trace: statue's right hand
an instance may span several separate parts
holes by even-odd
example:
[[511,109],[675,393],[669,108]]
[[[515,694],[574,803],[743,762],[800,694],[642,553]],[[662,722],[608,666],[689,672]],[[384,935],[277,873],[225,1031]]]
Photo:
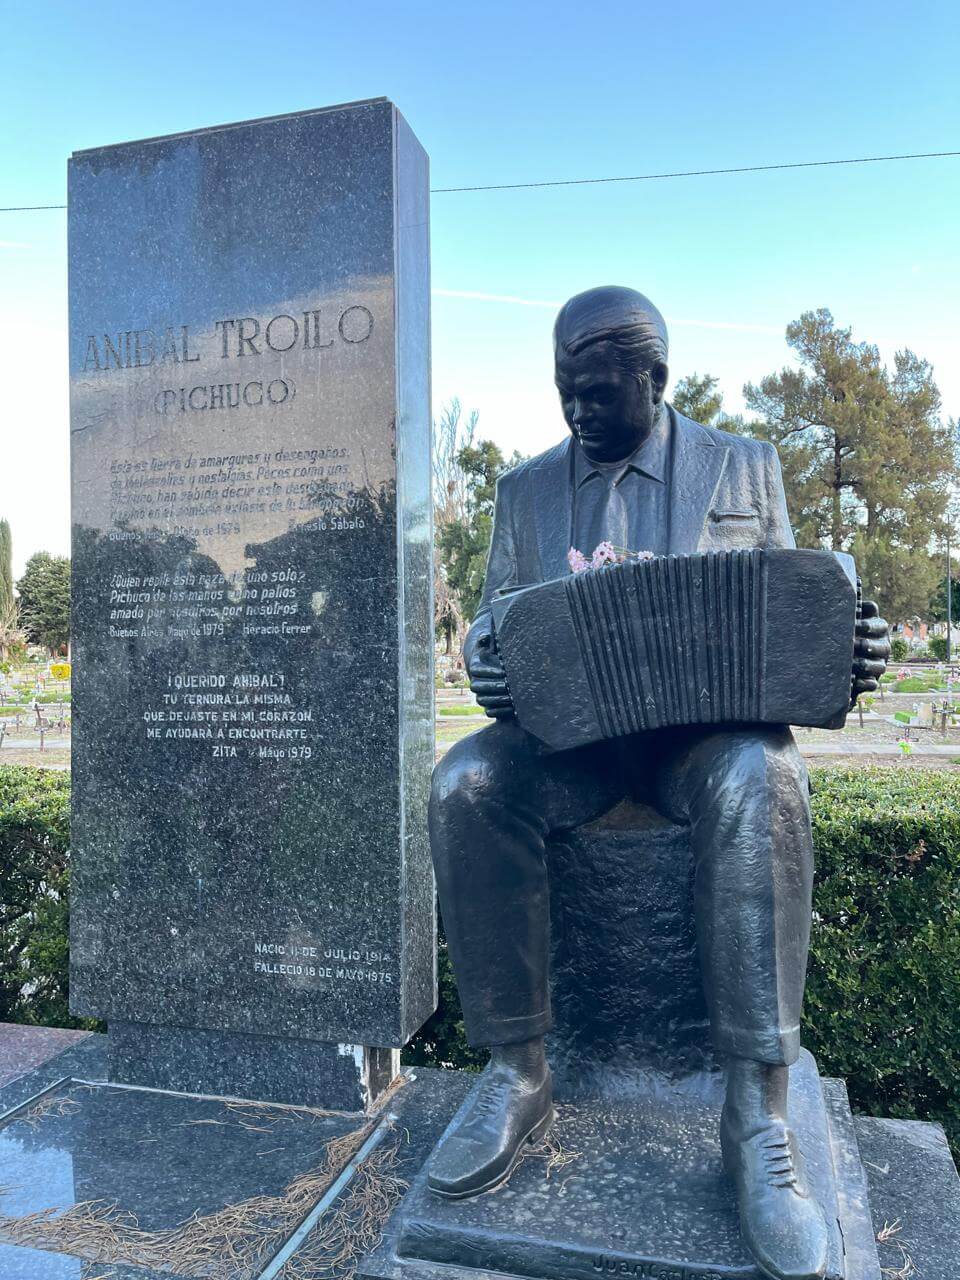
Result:
[[487,715],[493,718],[506,718],[515,714],[502,663],[496,649],[492,632],[485,632],[479,636],[468,666],[471,688],[480,706],[484,708]]

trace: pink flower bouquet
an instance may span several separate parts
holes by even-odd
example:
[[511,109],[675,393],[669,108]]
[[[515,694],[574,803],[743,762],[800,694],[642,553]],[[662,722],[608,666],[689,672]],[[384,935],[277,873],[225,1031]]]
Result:
[[567,554],[567,561],[572,573],[579,573],[591,569],[599,569],[604,567],[629,561],[654,559],[653,553],[647,550],[634,551],[614,546],[610,541],[602,541],[594,550],[590,559],[574,547],[570,547]]

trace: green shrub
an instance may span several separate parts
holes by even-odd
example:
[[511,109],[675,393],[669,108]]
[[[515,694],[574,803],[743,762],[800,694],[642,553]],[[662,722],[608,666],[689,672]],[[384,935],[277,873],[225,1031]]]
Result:
[[910,676],[894,682],[891,691],[897,693],[914,693],[931,691],[937,688],[940,682],[939,677],[932,673],[928,675]]
[[[941,1121],[955,1145],[960,1144],[960,775],[903,768],[821,769],[813,774],[812,813],[817,862],[812,939],[803,1036],[825,1075],[845,1077],[855,1109],[873,1114]],[[67,1006],[68,958],[68,774],[0,766],[0,1019],[62,1026],[93,1025],[70,1019]],[[439,1008],[403,1053],[406,1063],[478,1068],[486,1055],[466,1046],[454,979],[441,929]]]
[[68,919],[69,775],[59,772],[3,765],[0,769],[0,1020],[63,1026],[89,1025],[71,1019],[68,1009]]
[[930,652],[934,659],[941,662],[946,661],[947,657],[947,636],[929,636],[928,645]]
[[[816,1056],[823,1075],[845,1077],[854,1109],[871,1114],[941,1121],[960,1152],[960,776],[907,768],[823,769],[813,773],[812,811],[817,870],[803,1042]],[[476,1067],[484,1056],[466,1046],[460,1008],[446,946],[441,944],[439,1009],[404,1053],[405,1062]]]
[[891,661],[895,663],[902,663],[907,659],[909,652],[909,646],[906,640],[901,636],[894,636],[891,641]]
[[956,1147],[960,1140],[960,776],[905,768],[825,769],[814,773],[813,825],[817,862],[814,923],[805,1008],[804,1042],[816,1056],[822,1073],[846,1078],[854,1108],[872,1114],[941,1121]]

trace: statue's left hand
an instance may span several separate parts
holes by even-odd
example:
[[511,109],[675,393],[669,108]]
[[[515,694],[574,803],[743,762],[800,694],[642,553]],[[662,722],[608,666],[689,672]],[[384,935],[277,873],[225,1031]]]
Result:
[[877,690],[880,676],[884,674],[890,653],[889,627],[886,621],[879,616],[879,610],[875,601],[863,600],[862,605],[862,616],[856,627],[854,650],[852,698],[854,703],[861,693]]

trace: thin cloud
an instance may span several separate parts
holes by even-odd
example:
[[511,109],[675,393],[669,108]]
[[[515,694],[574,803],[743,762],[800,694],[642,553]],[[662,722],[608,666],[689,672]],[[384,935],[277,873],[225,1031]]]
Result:
[[[516,305],[557,310],[563,305],[562,301],[523,298],[518,296],[487,293],[478,291],[458,290],[435,288],[431,291],[434,296]],[[763,333],[781,335],[784,327],[735,321],[719,321],[671,317],[667,316],[667,321],[672,326]]]
[[510,295],[493,294],[473,291],[433,288],[432,293],[436,296],[512,304],[533,307],[556,309],[563,305],[561,301],[528,299]]
[[719,321],[696,319],[682,319],[669,316],[665,318],[673,326],[702,328],[714,330],[727,330],[782,335],[786,326],[775,326],[736,321]]

